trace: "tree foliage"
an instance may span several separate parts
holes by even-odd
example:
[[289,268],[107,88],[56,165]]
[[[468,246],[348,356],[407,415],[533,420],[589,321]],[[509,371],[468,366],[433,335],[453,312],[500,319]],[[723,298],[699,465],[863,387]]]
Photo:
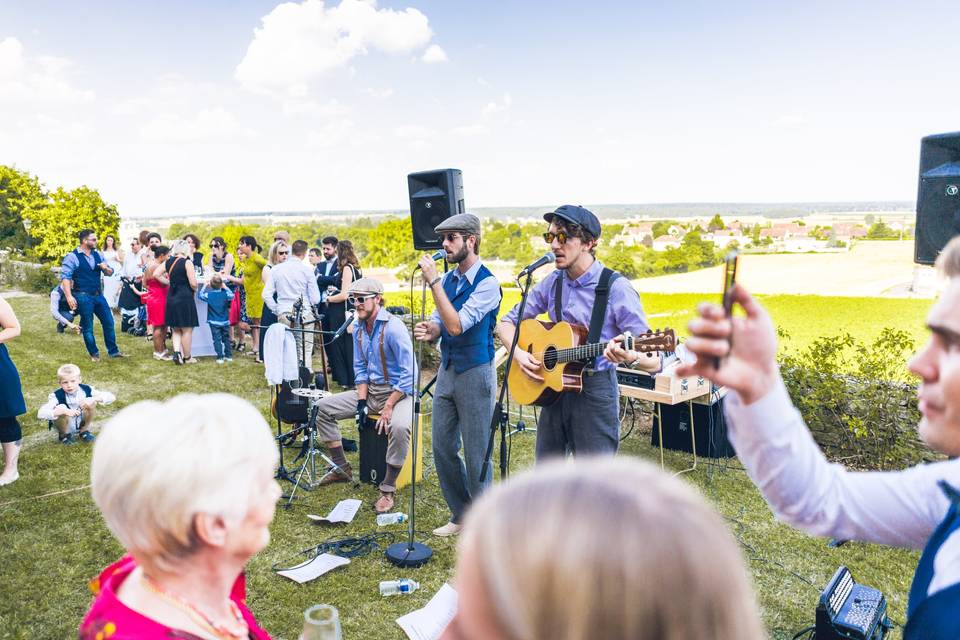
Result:
[[29,219],[32,223],[49,203],[49,199],[37,177],[9,166],[0,165],[0,247],[23,249],[28,248],[28,237],[24,224],[24,219]]
[[82,186],[70,191],[59,188],[51,194],[51,201],[49,205],[34,211],[30,234],[36,243],[33,249],[36,255],[42,259],[58,261],[78,245],[78,232],[85,228],[93,229],[101,239],[107,233],[116,234],[120,221],[120,217],[116,207],[104,201],[97,190]]

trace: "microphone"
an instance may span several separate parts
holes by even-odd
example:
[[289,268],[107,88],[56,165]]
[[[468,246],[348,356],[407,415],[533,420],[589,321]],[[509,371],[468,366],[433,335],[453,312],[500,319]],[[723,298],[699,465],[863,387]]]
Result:
[[331,339],[331,342],[339,338],[346,330],[355,317],[355,311],[350,311],[347,315],[345,321],[336,331]]
[[556,258],[555,254],[553,252],[549,252],[533,263],[529,265],[520,272],[517,277],[518,278],[528,275],[542,266],[546,264],[555,262]]
[[[447,253],[441,248],[432,254],[431,259],[435,261],[442,259]],[[415,267],[415,271],[421,268],[419,264]]]

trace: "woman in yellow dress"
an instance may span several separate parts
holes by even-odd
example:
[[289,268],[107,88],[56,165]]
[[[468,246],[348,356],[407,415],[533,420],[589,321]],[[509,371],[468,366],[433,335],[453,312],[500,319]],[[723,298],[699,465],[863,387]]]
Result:
[[262,294],[264,283],[261,277],[261,272],[268,261],[258,252],[262,249],[253,236],[242,236],[238,241],[237,253],[240,258],[239,263],[243,270],[243,283],[246,294],[246,302],[245,309],[249,324],[246,328],[241,325],[241,329],[250,330],[254,348],[254,355],[257,361],[261,361],[262,355],[258,352],[260,315],[263,305]]

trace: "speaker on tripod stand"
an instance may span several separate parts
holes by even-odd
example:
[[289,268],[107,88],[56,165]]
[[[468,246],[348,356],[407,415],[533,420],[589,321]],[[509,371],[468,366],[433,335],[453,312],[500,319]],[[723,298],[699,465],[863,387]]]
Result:
[[435,227],[450,216],[465,212],[462,175],[461,170],[449,168],[444,169],[412,173],[407,176],[414,245],[415,250],[430,251],[441,249],[442,241],[434,232]]
[[960,233],[960,132],[924,136],[921,142],[915,237],[915,263],[931,265],[949,240]]

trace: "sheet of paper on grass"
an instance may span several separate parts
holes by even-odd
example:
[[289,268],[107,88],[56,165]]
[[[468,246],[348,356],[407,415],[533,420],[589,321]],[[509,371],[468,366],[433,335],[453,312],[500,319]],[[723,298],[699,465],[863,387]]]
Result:
[[333,569],[350,563],[349,559],[331,554],[323,553],[312,559],[304,562],[288,569],[277,571],[278,575],[281,575],[301,584],[308,582]]
[[346,499],[340,501],[330,512],[327,516],[323,517],[311,514],[306,517],[317,522],[338,523],[347,523],[352,522],[362,503],[360,499]]
[[397,619],[397,623],[411,640],[436,640],[447,626],[457,611],[458,601],[458,594],[449,584],[445,583],[423,608],[416,610]]

